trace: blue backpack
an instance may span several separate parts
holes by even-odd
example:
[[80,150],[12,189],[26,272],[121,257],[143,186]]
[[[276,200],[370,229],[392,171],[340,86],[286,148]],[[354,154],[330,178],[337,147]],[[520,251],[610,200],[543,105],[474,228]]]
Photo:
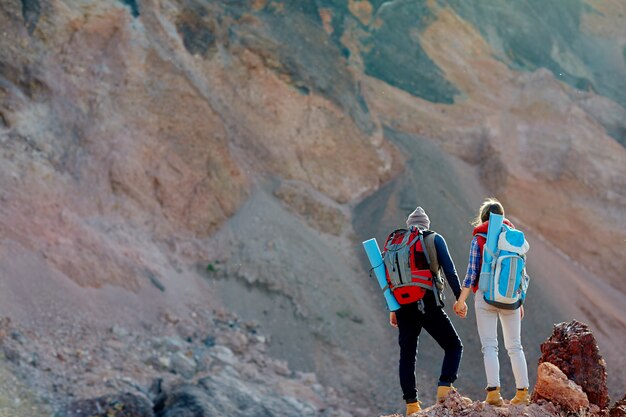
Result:
[[[483,260],[491,258],[489,264],[483,263],[479,280],[479,289],[484,292],[484,298],[487,303],[503,309],[517,309],[524,303],[529,282],[529,278],[526,272],[526,254],[529,249],[529,245],[525,238],[524,233],[503,223],[497,238],[497,245],[494,253],[484,244],[483,254]],[[481,234],[486,239],[487,235]],[[487,252],[490,256],[486,257]]]

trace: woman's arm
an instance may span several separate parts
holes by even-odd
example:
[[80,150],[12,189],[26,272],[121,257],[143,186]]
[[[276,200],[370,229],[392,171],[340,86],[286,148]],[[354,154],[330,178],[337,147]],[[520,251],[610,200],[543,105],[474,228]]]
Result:
[[465,287],[462,290],[460,295],[458,299],[458,303],[463,304],[461,303],[465,303],[471,291],[471,288]]
[[454,311],[460,318],[465,318],[467,314],[467,306],[466,302],[465,302],[471,291],[471,288],[464,287],[461,292],[460,296],[453,306]]
[[475,286],[479,276],[481,266],[482,258],[482,254],[480,253],[480,249],[476,236],[472,240],[470,247],[469,258],[468,266],[465,278],[463,281],[463,288],[469,288]]
[[463,287],[459,297],[453,308],[456,314],[462,318],[466,317],[467,309],[466,301],[471,291],[471,287],[474,286],[479,275],[481,259],[481,255],[476,237],[474,237],[471,243],[468,267],[465,279],[463,281]]

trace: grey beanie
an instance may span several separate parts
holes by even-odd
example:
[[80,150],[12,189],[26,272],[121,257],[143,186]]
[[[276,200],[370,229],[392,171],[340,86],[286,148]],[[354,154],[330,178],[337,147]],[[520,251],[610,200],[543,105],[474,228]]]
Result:
[[415,226],[421,229],[425,230],[429,228],[430,222],[429,218],[423,209],[419,206],[408,216],[406,223],[408,228]]

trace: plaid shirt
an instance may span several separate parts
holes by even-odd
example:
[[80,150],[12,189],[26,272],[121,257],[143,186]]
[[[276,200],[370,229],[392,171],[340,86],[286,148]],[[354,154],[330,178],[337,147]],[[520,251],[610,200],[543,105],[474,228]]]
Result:
[[479,276],[481,266],[482,258],[476,236],[475,235],[471,243],[469,257],[469,261],[466,276],[463,282],[463,286],[467,288],[474,286]]

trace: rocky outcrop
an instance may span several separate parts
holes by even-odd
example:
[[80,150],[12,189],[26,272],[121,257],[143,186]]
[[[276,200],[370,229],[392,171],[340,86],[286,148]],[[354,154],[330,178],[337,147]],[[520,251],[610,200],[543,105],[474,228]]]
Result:
[[240,380],[238,375],[230,373],[226,375],[220,374],[203,378],[194,383],[174,383],[165,387],[161,379],[155,380],[152,385],[149,400],[146,396],[127,393],[115,395],[108,395],[92,399],[84,399],[73,402],[64,411],[57,413],[56,417],[175,417],[190,415],[197,417],[228,416],[237,417],[257,416],[278,417],[312,417],[316,416],[333,417],[341,417],[349,415],[340,409],[314,402],[310,402],[311,398],[281,395],[275,392],[267,392],[262,385],[253,385]]
[[[540,346],[542,354],[539,363],[548,362],[559,368],[567,377],[580,386],[587,396],[590,402],[605,410],[609,405],[606,364],[599,352],[595,338],[586,324],[574,320],[568,323],[555,324],[553,333],[547,341]],[[533,400],[542,398],[540,392],[534,391]]]
[[153,417],[152,405],[146,398],[128,393],[116,395],[108,395],[93,399],[83,400],[76,401],[70,405],[66,411],[61,414],[57,414],[57,417]]
[[[532,403],[527,406],[513,406],[507,403],[500,407],[495,407],[479,401],[468,403],[464,401],[458,392],[452,391],[448,396],[443,403],[428,407],[413,415],[416,417],[441,417],[458,416],[481,417],[561,417],[568,412],[557,405],[546,401],[542,401],[538,403]],[[592,417],[591,416],[599,417],[584,410],[576,416]],[[403,417],[403,415],[398,414],[395,414],[384,417]]]
[[236,375],[219,374],[200,379],[194,384],[178,384],[162,389],[155,401],[154,407],[155,417],[176,417],[193,411],[197,417],[209,417],[219,415],[238,417],[259,416],[278,417],[282,416],[305,417],[338,415],[339,411],[318,403],[310,402],[310,398],[282,395],[278,392],[266,391],[262,385],[245,383]]
[[564,408],[570,411],[575,412],[588,407],[589,403],[587,396],[582,390],[580,386],[568,379],[566,375],[556,366],[548,362],[544,362],[539,365],[537,380],[536,384],[534,388],[535,398],[544,398],[559,405]]

